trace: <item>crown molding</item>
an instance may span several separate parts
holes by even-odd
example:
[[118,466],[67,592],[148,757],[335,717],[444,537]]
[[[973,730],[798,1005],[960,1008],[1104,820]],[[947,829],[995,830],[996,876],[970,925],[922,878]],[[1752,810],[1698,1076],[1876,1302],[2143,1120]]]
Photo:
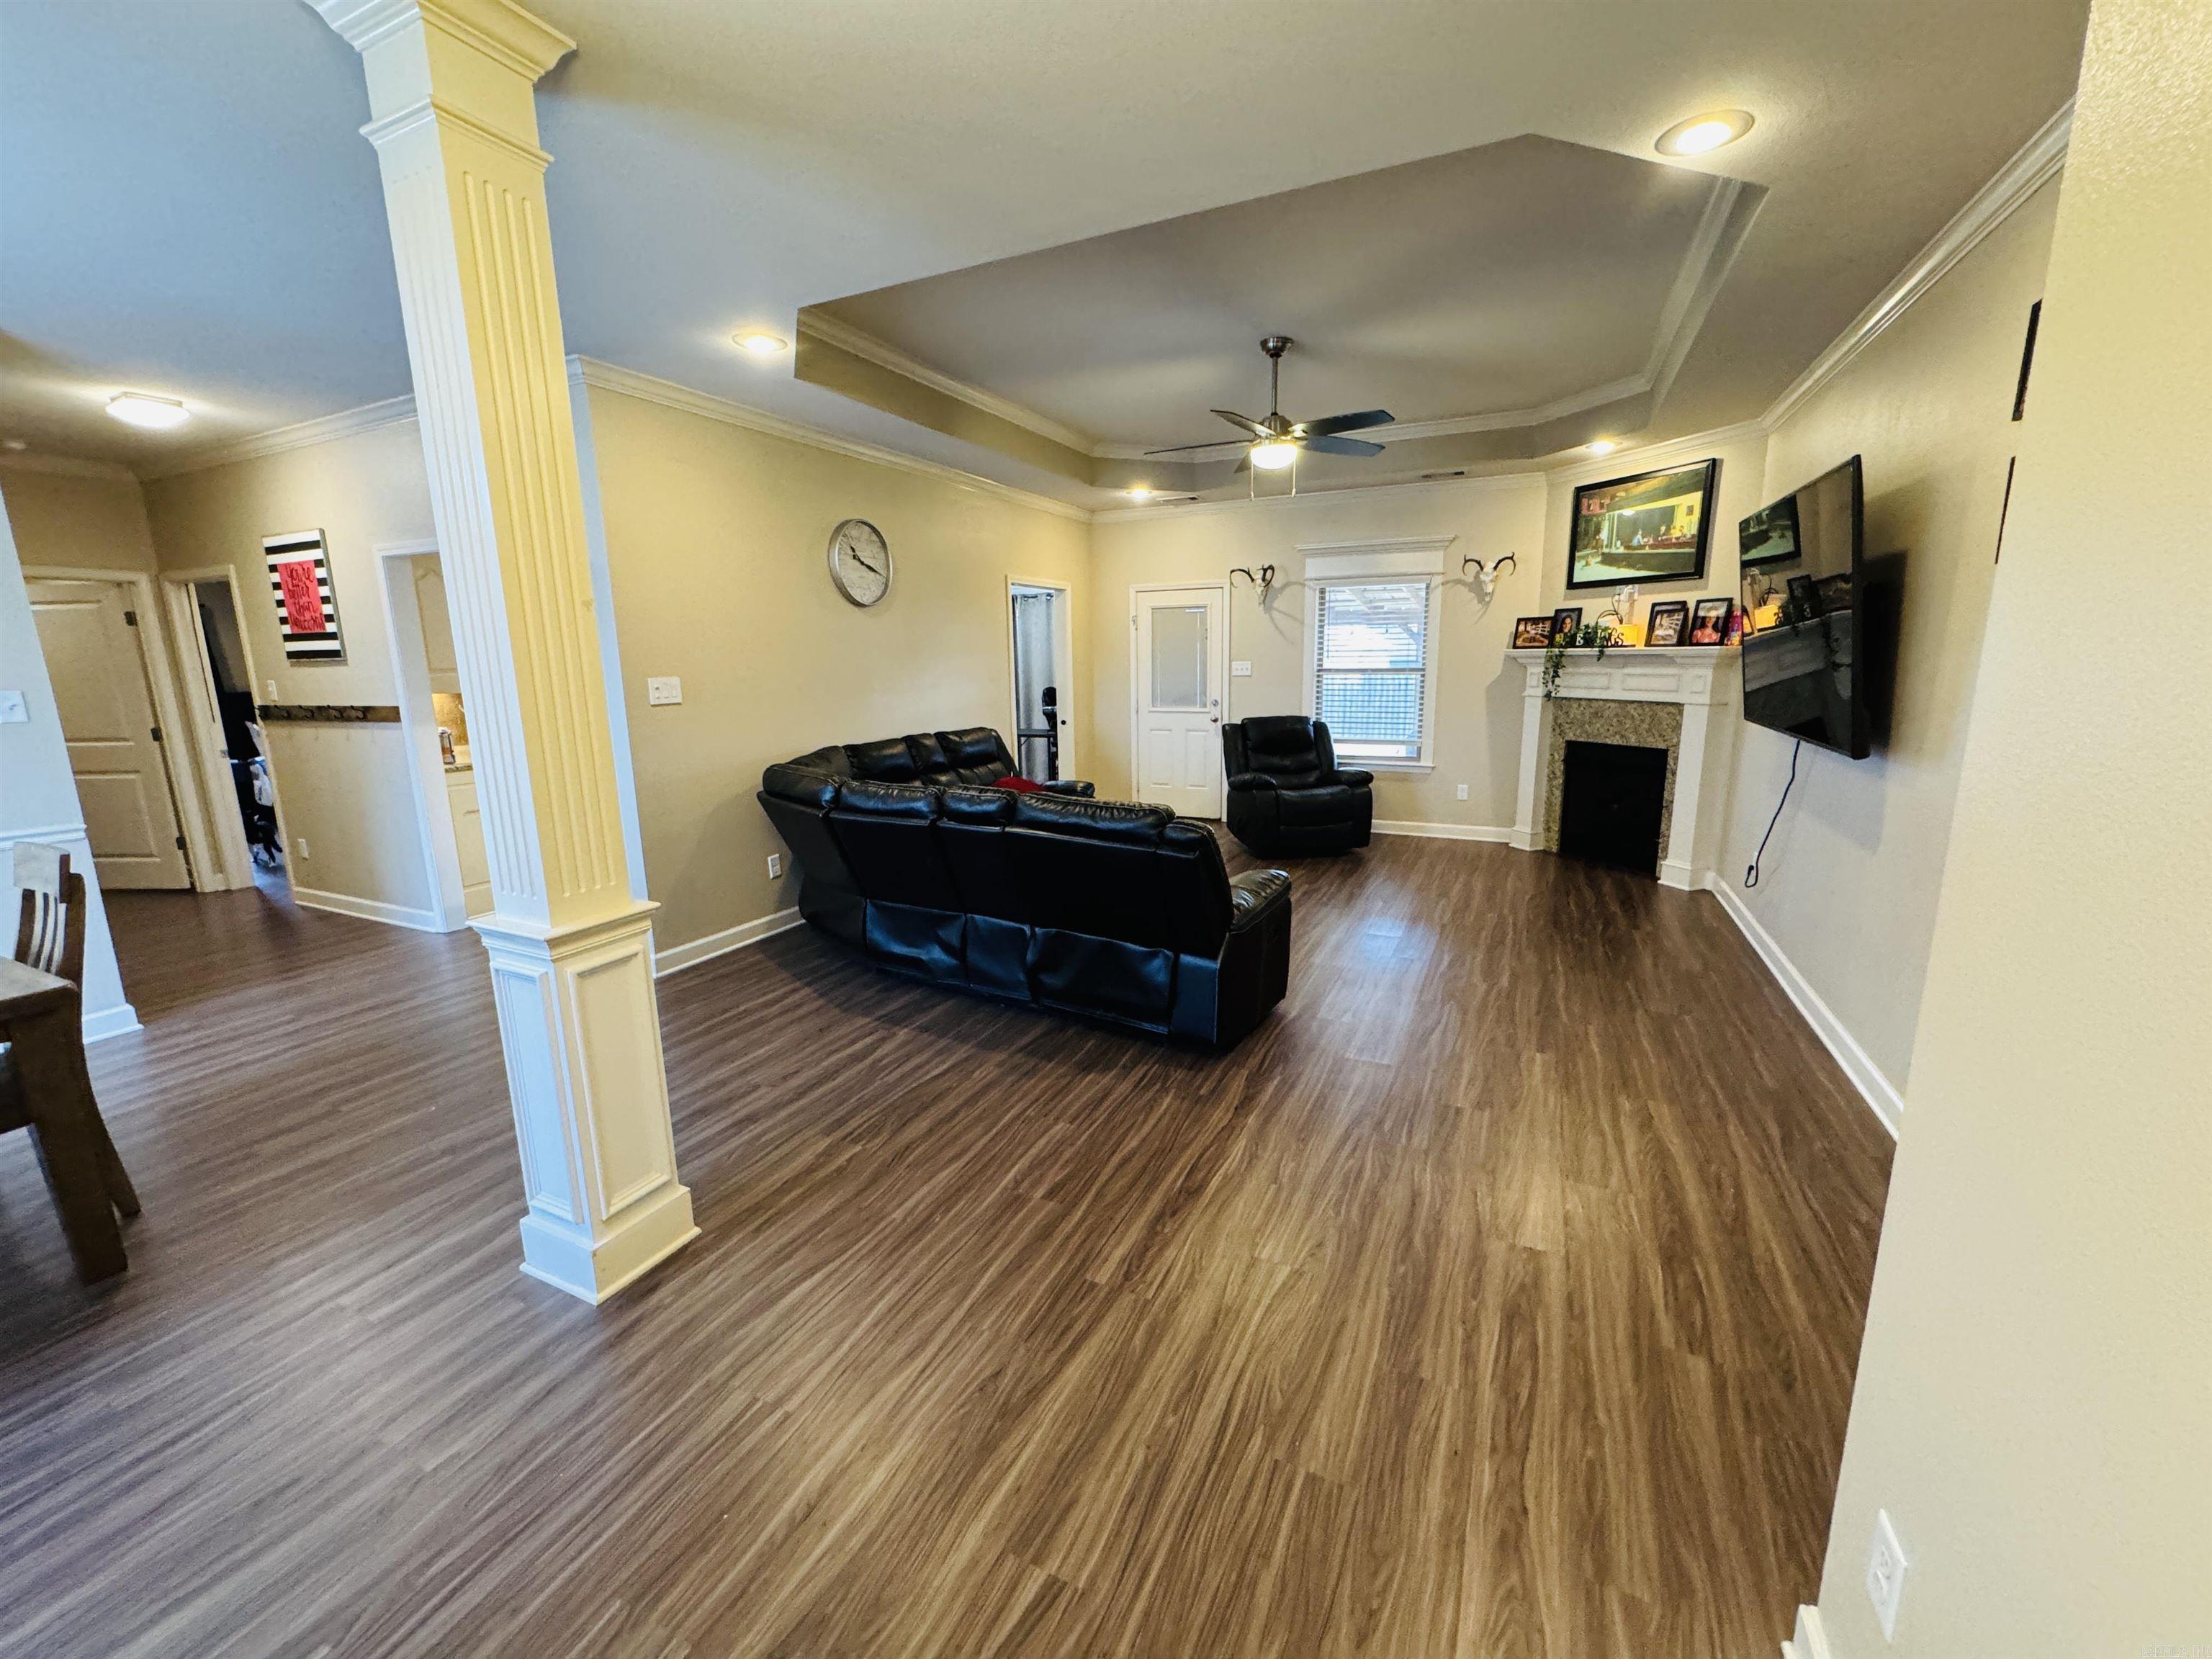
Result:
[[1778,425],[1861,352],[1966,255],[2063,170],[2075,110],[2071,97],[1954,216],[1835,341],[1788,387],[1760,418],[1769,430]]
[[1089,509],[960,470],[953,466],[836,434],[820,428],[712,396],[653,376],[578,355],[568,359],[570,383],[611,391],[706,418],[853,458],[939,479],[1061,517],[1088,523],[1094,516]]
[[1537,471],[1519,471],[1461,478],[1387,482],[1304,490],[1297,495],[1231,500],[1164,501],[1124,508],[1099,509],[1091,515],[1094,524],[1154,520],[1233,512],[1277,511],[1387,492],[1391,494],[1481,493],[1544,486],[1547,474]]
[[1652,393],[1652,408],[1660,406],[1704,324],[1764,198],[1764,191],[1745,202],[1748,188],[1739,179],[1717,177],[1663,308],[1653,351],[1644,371],[1644,388]]
[[331,28],[358,52],[364,52],[418,21],[468,45],[510,70],[535,82],[577,46],[576,41],[510,0],[309,0],[309,3]]
[[862,330],[823,313],[802,314],[796,325],[799,333],[811,335],[832,346],[1081,453],[1097,459],[1128,459],[1107,455],[1094,438],[1019,404],[939,371]]
[[0,471],[11,471],[94,478],[116,482],[137,482],[138,475],[123,465],[113,462],[27,453],[0,453]]
[[252,435],[169,461],[140,468],[136,476],[149,481],[174,477],[345,438],[413,421],[416,414],[414,397],[405,395]]

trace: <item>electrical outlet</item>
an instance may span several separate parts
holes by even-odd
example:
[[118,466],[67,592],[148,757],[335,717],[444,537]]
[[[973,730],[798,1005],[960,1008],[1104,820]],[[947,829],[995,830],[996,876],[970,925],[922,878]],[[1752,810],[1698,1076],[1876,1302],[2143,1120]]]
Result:
[[295,846],[300,858],[304,860],[311,858],[312,854],[307,842],[304,838],[295,839]]
[[1878,1512],[1868,1564],[1865,1585],[1886,1641],[1893,1640],[1908,1561],[1893,1526],[1885,1510]]
[[677,705],[682,703],[683,696],[680,678],[672,676],[648,677],[647,681],[647,698],[649,706]]
[[277,682],[273,678],[265,680],[269,699],[273,703],[281,701],[278,691]]
[[1463,801],[1469,799],[1469,786],[1462,784],[1456,787],[1456,799]]
[[767,856],[768,873],[770,878],[778,878],[783,874],[783,860],[781,854],[771,854]]
[[28,720],[25,695],[19,690],[0,690],[0,723],[25,723]]

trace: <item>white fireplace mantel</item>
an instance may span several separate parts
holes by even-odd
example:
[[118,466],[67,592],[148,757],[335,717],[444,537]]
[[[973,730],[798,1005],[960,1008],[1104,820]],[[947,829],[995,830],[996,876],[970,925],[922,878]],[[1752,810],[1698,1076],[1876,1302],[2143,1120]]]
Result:
[[1613,647],[1601,656],[1595,649],[1571,649],[1552,701],[1543,696],[1544,650],[1516,648],[1506,654],[1525,669],[1526,683],[1516,817],[1511,844],[1523,850],[1539,850],[1547,844],[1545,775],[1552,734],[1548,717],[1557,698],[1676,704],[1682,709],[1672,808],[1658,878],[1664,884],[1689,890],[1701,886],[1718,852],[1726,773],[1734,748],[1736,722],[1729,716],[1739,692],[1738,651],[1732,647]]

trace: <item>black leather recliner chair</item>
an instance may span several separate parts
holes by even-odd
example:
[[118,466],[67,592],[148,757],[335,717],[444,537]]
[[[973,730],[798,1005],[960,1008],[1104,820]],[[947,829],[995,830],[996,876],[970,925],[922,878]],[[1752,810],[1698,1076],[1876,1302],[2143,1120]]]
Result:
[[1372,821],[1371,772],[1337,765],[1327,723],[1298,716],[1262,716],[1223,725],[1223,740],[1227,775],[1226,822],[1233,835],[1254,854],[1265,857],[1343,852],[1370,844]]
[[1251,872],[1230,879],[1212,833],[1164,808],[1105,802],[1050,790],[1018,793],[959,774],[981,771],[998,734],[982,729],[823,749],[766,769],[759,799],[795,858],[800,915],[893,972],[1222,1048],[1247,1034],[1286,993],[1291,916],[1289,877],[1279,871]]

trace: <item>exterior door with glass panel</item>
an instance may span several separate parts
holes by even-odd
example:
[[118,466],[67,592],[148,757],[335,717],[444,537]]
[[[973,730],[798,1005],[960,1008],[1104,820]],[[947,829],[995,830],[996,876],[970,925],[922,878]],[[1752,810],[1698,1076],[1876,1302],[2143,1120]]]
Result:
[[1223,761],[1220,733],[1227,661],[1225,595],[1219,587],[1135,590],[1136,795],[1143,802],[1170,806],[1180,815],[1213,818],[1222,812]]

